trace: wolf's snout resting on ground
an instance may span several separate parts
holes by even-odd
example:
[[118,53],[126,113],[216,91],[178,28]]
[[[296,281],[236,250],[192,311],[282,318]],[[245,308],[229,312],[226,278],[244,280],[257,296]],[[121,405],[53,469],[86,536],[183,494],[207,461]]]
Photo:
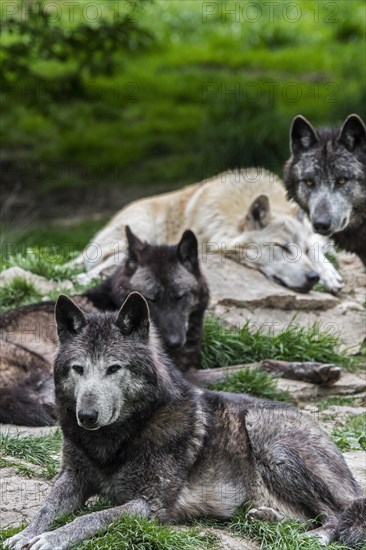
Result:
[[[27,528],[5,542],[8,548],[19,550],[24,546],[29,550],[62,550],[83,539],[93,536],[123,514],[138,514],[165,522],[175,523],[202,516],[228,519],[240,505],[251,502],[254,506],[249,517],[272,520],[290,517],[319,518],[320,526],[307,534],[318,537],[324,545],[336,540],[355,548],[365,540],[366,516],[365,499],[339,451],[326,434],[308,417],[289,406],[246,396],[201,390],[187,382],[164,353],[149,315],[147,302],[139,293],[131,293],[117,313],[84,313],[67,297],[61,296],[56,303],[56,324],[60,343],[55,363],[55,389],[64,439],[62,468],[44,505]],[[86,515],[53,531],[47,531],[57,514],[73,511],[94,494],[105,495],[116,502],[116,507]]]

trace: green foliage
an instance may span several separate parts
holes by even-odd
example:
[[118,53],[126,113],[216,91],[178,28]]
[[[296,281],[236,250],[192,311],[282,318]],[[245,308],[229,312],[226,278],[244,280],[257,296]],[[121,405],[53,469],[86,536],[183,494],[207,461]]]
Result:
[[333,440],[341,451],[358,450],[366,450],[366,421],[365,416],[361,414],[362,415],[353,415],[348,418],[344,426],[334,428],[331,435]]
[[[153,35],[147,29],[143,28],[130,16],[110,18],[100,17],[97,23],[85,20],[76,23],[71,29],[62,22],[58,24],[57,17],[40,2],[34,3],[23,3],[21,16],[12,16],[4,18],[2,30],[6,38],[2,44],[0,77],[4,86],[4,92],[11,92],[14,86],[27,84],[35,88],[42,87],[42,97],[35,95],[28,96],[33,104],[39,99],[39,106],[44,108],[45,99],[60,99],[69,94],[73,97],[85,95],[84,77],[93,77],[99,74],[112,75],[122,52],[132,52],[150,43]],[[53,73],[51,80],[47,75],[49,71],[43,66],[43,72],[39,65],[39,60],[52,66],[52,62],[61,62],[65,70],[59,72],[57,79]]]
[[[9,161],[17,174],[23,170],[19,161],[29,162],[30,172],[38,175],[31,180],[36,190],[78,190],[82,198],[84,189],[100,189],[100,184],[126,188],[138,185],[177,185],[198,180],[230,167],[255,164],[279,171],[288,154],[288,132],[292,116],[301,112],[316,124],[339,124],[349,112],[363,113],[366,99],[362,84],[364,63],[362,44],[365,20],[363,0],[309,3],[301,2],[300,17],[291,22],[286,17],[288,6],[285,2],[274,3],[271,19],[269,4],[258,5],[259,20],[249,20],[250,13],[234,0],[213,3],[214,13],[204,19],[205,4],[191,0],[168,2],[160,0],[140,6],[132,18],[137,32],[122,20],[113,21],[113,12],[106,1],[98,0],[103,9],[104,19],[93,24],[82,19],[82,6],[77,7],[75,20],[72,26],[64,9],[60,20],[42,19],[4,22],[6,29],[13,25],[13,33],[3,32],[3,55],[9,60],[15,49],[19,49],[17,56],[12,55],[13,67],[4,62],[5,82],[3,98],[2,139]],[[40,93],[28,93],[30,79],[46,79],[46,85],[40,85]],[[116,1],[112,4],[123,15],[126,2]],[[150,47],[133,50],[135,42],[142,42]],[[79,168],[71,175],[65,167],[67,163]],[[120,36],[126,36],[126,43],[116,44]],[[17,75],[21,75],[22,86],[16,86]],[[144,33],[154,32],[153,43]],[[111,70],[114,76],[101,73]]]
[[291,398],[288,393],[277,389],[276,381],[266,372],[259,369],[253,369],[247,368],[234,373],[229,374],[226,379],[212,384],[209,389],[220,391],[223,391],[237,393],[245,393],[254,396],[272,400],[283,401],[287,401]]
[[278,334],[264,334],[264,328],[251,330],[249,323],[238,329],[226,327],[217,317],[206,317],[202,345],[201,364],[203,368],[212,368],[260,361],[268,358],[281,360],[302,361],[315,361],[323,363],[335,363],[349,368],[352,363],[351,359],[344,356],[338,350],[340,342],[338,337],[328,332],[322,332],[318,324],[307,327],[302,327],[295,325],[289,325],[285,330]]
[[3,460],[1,467],[5,467],[7,463],[6,457],[12,457],[16,459],[21,459],[42,468],[41,476],[50,479],[56,475],[60,465],[61,437],[61,433],[58,428],[55,432],[46,435],[32,436],[15,435],[0,433],[0,447]]
[[24,305],[26,305],[40,301],[42,297],[41,293],[38,291],[32,283],[20,277],[16,277],[10,282],[0,286],[0,311],[3,311]]
[[82,271],[82,267],[69,266],[64,264],[65,261],[69,261],[75,254],[69,254],[58,247],[36,247],[26,249],[25,254],[19,253],[12,255],[5,259],[0,268],[1,270],[16,266],[20,267],[26,270],[52,280],[59,281],[72,278]]

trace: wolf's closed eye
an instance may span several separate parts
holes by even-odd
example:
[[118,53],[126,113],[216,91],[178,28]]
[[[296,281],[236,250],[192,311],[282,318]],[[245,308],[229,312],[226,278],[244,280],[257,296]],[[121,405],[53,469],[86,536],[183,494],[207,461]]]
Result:
[[72,365],[72,367],[71,367],[77,374],[82,375],[83,375],[84,371],[84,367],[80,365]]
[[115,373],[122,368],[121,367],[121,366],[117,364],[116,364],[108,367],[106,373],[107,375],[111,375]]

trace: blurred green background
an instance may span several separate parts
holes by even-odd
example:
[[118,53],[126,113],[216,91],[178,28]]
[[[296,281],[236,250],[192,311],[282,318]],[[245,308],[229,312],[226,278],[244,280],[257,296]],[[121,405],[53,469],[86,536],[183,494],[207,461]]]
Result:
[[142,2],[94,1],[24,3],[4,0],[2,4],[1,95],[1,120],[2,218],[3,242],[36,244],[73,242],[80,249],[112,213],[134,198],[179,187],[235,167],[264,166],[280,174],[288,153],[288,134],[292,116],[301,113],[317,125],[338,125],[352,111],[365,117],[365,0],[320,1],[254,1],[146,0]]

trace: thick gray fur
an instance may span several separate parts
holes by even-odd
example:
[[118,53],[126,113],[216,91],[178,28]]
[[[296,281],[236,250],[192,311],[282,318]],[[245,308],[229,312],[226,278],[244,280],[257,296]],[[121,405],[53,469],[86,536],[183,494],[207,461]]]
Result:
[[353,114],[348,116],[341,128],[323,128],[316,130],[303,116],[298,116],[293,120],[290,137],[291,155],[285,166],[284,179],[289,198],[295,200],[309,216],[315,231],[325,235],[331,235],[336,245],[350,252],[355,252],[366,266],[366,127],[359,115]]
[[[166,523],[177,523],[203,516],[228,519],[240,505],[251,502],[255,507],[250,516],[273,520],[285,518],[319,518],[319,529],[308,534],[317,536],[325,545],[336,539],[354,548],[365,541],[365,499],[337,447],[312,419],[289,406],[247,396],[201,390],[189,383],[165,355],[149,316],[148,305],[139,293],[131,293],[118,313],[84,313],[67,297],[61,295],[56,306],[56,320],[60,344],[55,364],[56,397],[64,440],[62,467],[48,498],[27,529],[7,541],[7,547],[17,550],[25,546],[29,550],[62,550],[105,529],[123,514],[137,514]],[[47,531],[58,514],[75,510],[95,494],[105,495],[116,503],[116,507],[83,516],[54,531]]]

